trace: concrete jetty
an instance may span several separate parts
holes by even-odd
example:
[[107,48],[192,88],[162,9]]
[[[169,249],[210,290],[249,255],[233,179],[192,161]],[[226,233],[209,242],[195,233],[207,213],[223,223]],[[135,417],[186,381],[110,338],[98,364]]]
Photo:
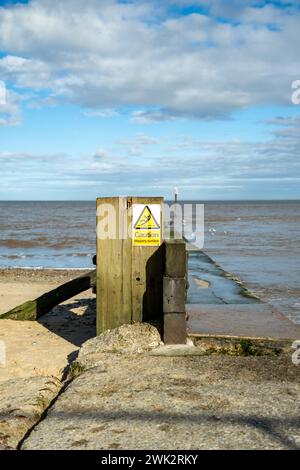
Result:
[[207,255],[203,252],[195,249],[189,252],[189,288],[186,309],[188,316],[187,328],[189,336],[216,336],[237,337],[282,340],[295,340],[300,339],[300,326],[296,325],[272,306],[263,302],[258,298],[236,277],[226,272]]

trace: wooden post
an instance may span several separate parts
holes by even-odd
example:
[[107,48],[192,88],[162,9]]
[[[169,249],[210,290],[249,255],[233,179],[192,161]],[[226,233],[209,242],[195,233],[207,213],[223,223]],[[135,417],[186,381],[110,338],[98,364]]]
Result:
[[187,284],[187,263],[186,246],[184,241],[172,239],[164,242],[164,246],[165,256],[163,286],[163,300],[164,322],[164,340],[165,344],[182,344],[186,343],[187,332],[186,331],[186,314],[185,307]]
[[163,231],[163,197],[112,197],[112,198],[97,198],[97,279],[96,283],[97,291],[97,334],[124,324],[155,319],[162,319],[163,315],[162,305],[163,259],[162,253]]

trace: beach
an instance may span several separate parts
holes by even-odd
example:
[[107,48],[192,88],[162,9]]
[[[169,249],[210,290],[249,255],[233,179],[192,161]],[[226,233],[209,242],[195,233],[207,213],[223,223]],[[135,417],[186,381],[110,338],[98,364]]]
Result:
[[[64,370],[68,364],[68,357],[74,355],[84,341],[95,335],[95,295],[89,290],[67,301],[53,309],[51,313],[42,317],[38,322],[21,322],[10,320],[0,320],[0,340],[5,341],[7,361],[6,367],[0,366],[0,381],[16,377],[25,377],[37,375],[54,375],[61,378]],[[69,270],[57,270],[1,269],[0,274],[1,291],[0,296],[0,314],[28,300],[34,299],[40,295],[81,274],[82,270],[77,271]]]
[[[291,362],[291,352],[277,356],[243,357],[218,354],[180,357],[152,356],[147,354],[99,353],[96,362],[92,353],[85,369],[75,365],[81,344],[95,336],[95,295],[89,290],[57,307],[36,322],[2,320],[0,324],[0,339],[7,344],[7,366],[0,366],[1,417],[0,424],[0,448],[49,449],[130,449],[134,448],[177,449],[294,449],[300,447],[299,411],[300,379],[298,368]],[[1,292],[0,303],[1,313],[23,301],[33,298],[82,273],[82,271],[5,269],[0,271]]]

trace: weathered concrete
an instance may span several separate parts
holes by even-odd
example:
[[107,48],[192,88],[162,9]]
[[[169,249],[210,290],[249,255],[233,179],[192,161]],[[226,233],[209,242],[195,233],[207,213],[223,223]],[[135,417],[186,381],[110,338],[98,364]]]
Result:
[[171,313],[164,313],[164,344],[182,344],[186,343],[187,338],[186,321],[186,313]]
[[0,449],[15,449],[20,441],[31,427],[40,419],[44,411],[55,397],[58,393],[61,387],[61,383],[58,379],[51,377],[36,376],[32,377],[13,379],[0,383]]
[[207,255],[203,251],[189,251],[189,287],[186,311],[189,318],[187,325],[188,335],[202,336],[204,335],[252,338],[272,338],[276,340],[288,339],[292,340],[300,338],[300,327],[292,322],[273,307],[260,301],[243,283],[239,278],[225,271]]
[[286,339],[300,339],[300,326],[294,324],[280,313],[273,307],[266,304],[241,305],[225,304],[219,305],[187,304],[186,308],[189,319],[187,326],[189,335],[205,334],[218,335],[223,335],[253,338],[263,338]]
[[85,342],[81,348],[76,362],[82,367],[90,367],[102,362],[103,353],[140,354],[155,348],[162,344],[160,334],[156,328],[146,323],[136,323],[132,325],[123,325],[115,329],[106,331],[100,335]]
[[156,357],[145,355],[102,354],[100,365],[84,372],[60,396],[48,413],[47,418],[38,425],[24,443],[22,449],[291,449],[300,448],[300,370],[286,357],[224,357],[219,356],[193,357]]
[[188,339],[186,344],[173,344],[163,345],[151,351],[149,354],[153,356],[167,356],[171,357],[182,356],[197,356],[204,355],[203,351],[199,348],[194,345],[192,341]]

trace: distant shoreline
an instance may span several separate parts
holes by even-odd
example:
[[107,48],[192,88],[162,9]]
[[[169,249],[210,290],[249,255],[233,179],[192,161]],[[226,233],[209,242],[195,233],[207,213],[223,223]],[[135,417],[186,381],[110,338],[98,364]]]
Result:
[[[247,203],[300,203],[300,199],[232,199],[226,199],[222,200],[214,199],[207,200],[201,199],[185,199],[183,198],[178,201],[179,203],[190,202],[196,202],[217,204],[236,203],[242,204]],[[75,203],[95,203],[95,199],[87,200],[1,200],[0,198],[0,203],[66,203],[70,204]],[[173,200],[165,198],[165,203],[170,203],[174,202]]]
[[[77,277],[81,275],[85,272],[91,271],[93,269],[83,268],[38,268],[0,268],[0,283],[4,284],[14,282],[20,282],[24,281],[26,283],[45,283],[49,284],[58,285],[68,281]],[[29,297],[30,299],[30,293],[28,292]]]
[[17,270],[24,271],[88,271],[94,269],[91,267],[92,268],[82,267],[36,267],[28,266],[22,267],[14,266],[10,267],[6,266],[0,266],[0,272],[7,271],[19,271]]

